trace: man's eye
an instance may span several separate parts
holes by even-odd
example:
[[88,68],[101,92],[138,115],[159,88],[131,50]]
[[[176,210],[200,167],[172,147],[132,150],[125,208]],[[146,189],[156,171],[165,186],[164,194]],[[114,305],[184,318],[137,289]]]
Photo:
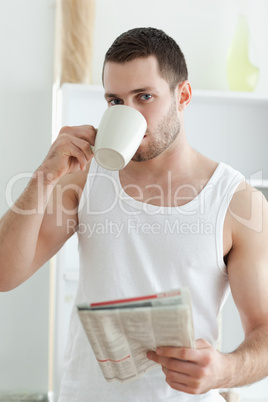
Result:
[[117,105],[122,104],[122,100],[118,99],[113,99],[109,101],[109,104],[112,105]]
[[141,101],[142,100],[145,100],[146,101],[151,99],[152,97],[152,95],[148,94],[144,94],[140,96]]

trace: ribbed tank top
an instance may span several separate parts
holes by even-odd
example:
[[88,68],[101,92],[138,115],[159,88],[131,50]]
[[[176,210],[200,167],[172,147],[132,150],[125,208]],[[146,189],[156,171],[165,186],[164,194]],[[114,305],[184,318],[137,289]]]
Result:
[[[80,270],[78,287],[75,304],[133,297],[184,287],[191,289],[195,338],[203,338],[217,347],[218,329],[217,321],[220,310],[229,293],[228,277],[223,257],[223,228],[225,216],[231,199],[238,185],[243,179],[242,175],[224,163],[220,163],[207,184],[194,199],[180,207],[161,207],[141,202],[128,196],[122,188],[118,172],[103,170],[93,159],[80,202],[78,231],[79,243]],[[193,396],[171,389],[165,381],[165,377],[160,367],[153,369],[134,381],[126,383],[108,383],[104,379],[79,320],[74,306],[71,318],[65,358],[65,369],[62,381],[60,402],[142,402],[175,401],[182,402],[199,401],[214,402],[223,400],[215,390],[199,396]]]

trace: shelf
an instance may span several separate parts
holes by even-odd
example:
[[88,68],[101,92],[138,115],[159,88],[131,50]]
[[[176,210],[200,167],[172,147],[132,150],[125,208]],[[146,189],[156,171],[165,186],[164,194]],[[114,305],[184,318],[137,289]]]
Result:
[[218,91],[208,90],[193,90],[192,103],[196,100],[201,101],[210,101],[222,102],[226,103],[226,101],[233,103],[255,104],[266,105],[268,106],[268,96],[255,93],[245,92]]
[[268,180],[250,180],[249,184],[253,187],[256,187],[261,189],[264,188],[268,188]]

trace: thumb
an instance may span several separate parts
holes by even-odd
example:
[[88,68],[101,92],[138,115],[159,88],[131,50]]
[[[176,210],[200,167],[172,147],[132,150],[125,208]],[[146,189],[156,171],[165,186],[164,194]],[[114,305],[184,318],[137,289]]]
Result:
[[212,346],[205,340],[200,338],[201,339],[197,339],[195,343],[196,350],[197,349],[204,349]]

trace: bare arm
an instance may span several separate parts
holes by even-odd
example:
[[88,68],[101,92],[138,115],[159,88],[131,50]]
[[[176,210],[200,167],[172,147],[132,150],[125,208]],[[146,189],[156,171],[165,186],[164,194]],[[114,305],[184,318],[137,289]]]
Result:
[[150,352],[148,357],[161,364],[168,384],[173,388],[191,394],[202,394],[212,389],[238,387],[258,381],[268,375],[268,294],[267,290],[268,282],[268,249],[267,245],[268,233],[268,208],[267,203],[261,193],[242,184],[233,198],[225,223],[225,228],[230,237],[232,247],[228,256],[228,273],[233,297],[240,314],[245,334],[245,339],[239,347],[231,353],[224,354],[217,351],[205,340],[197,340],[195,349],[165,347],[157,349],[156,353]]
[[235,196],[231,205],[229,220],[233,230],[233,247],[228,258],[228,271],[230,284],[234,300],[239,311],[245,335],[245,340],[235,351],[227,356],[227,369],[229,373],[227,380],[228,387],[241,386],[255,382],[268,375],[268,294],[267,289],[268,281],[268,205],[263,194],[247,186],[240,189]]
[[[79,199],[85,180],[87,167],[92,157],[90,144],[94,144],[95,130],[92,126],[82,126],[78,127],[65,127],[61,130],[57,139],[51,147],[47,156],[41,165],[34,174],[25,190],[13,206],[0,220],[0,291],[10,290],[17,286],[28,278],[61,248],[67,239],[74,233],[77,220],[77,210]],[[72,221],[72,225],[68,224]]]

